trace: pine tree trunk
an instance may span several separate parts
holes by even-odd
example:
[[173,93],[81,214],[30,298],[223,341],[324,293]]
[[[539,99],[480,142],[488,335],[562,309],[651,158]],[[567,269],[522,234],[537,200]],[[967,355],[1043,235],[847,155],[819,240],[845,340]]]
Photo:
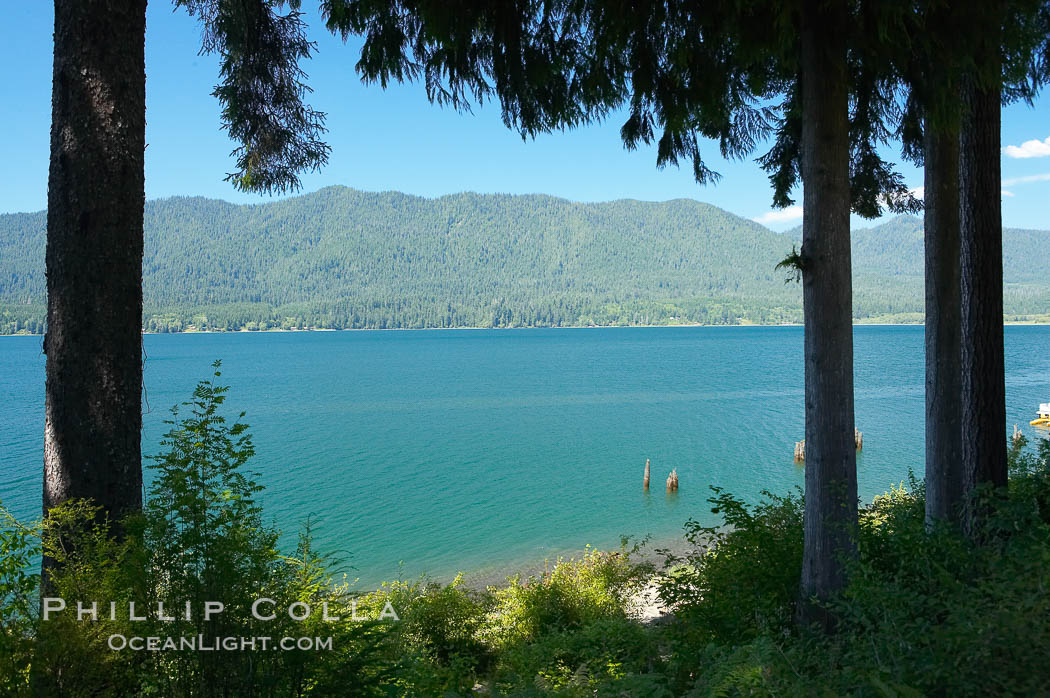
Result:
[[828,5],[810,0],[803,11],[801,76],[802,98],[802,174],[804,186],[804,207],[802,256],[805,327],[805,435],[806,441],[804,543],[799,620],[804,623],[818,622],[830,630],[832,619],[810,600],[824,600],[845,586],[845,559],[855,554],[855,533],[858,519],[854,419],[854,391],[850,230],[849,147],[845,29],[847,14],[843,3]]
[[[1006,486],[1007,471],[1004,356],[1000,141],[1001,85],[980,85],[972,79],[963,89],[964,111],[960,142],[961,304],[961,352],[962,370],[961,393],[962,463],[966,493],[971,493],[979,485]],[[998,75],[1000,62],[995,30],[989,29],[983,47],[978,50],[978,65],[986,66],[989,73]],[[968,496],[963,525],[970,535],[976,535],[985,512]],[[997,26],[989,20],[988,27]]]
[[52,131],[48,194],[46,267],[48,300],[48,327],[44,342],[46,356],[46,408],[43,511],[72,498],[92,498],[112,520],[141,506],[142,486],[140,447],[142,364],[141,339],[145,121],[145,0],[55,0]]
[[926,310],[925,333],[926,389],[926,520],[931,524],[936,520],[958,522],[961,514],[963,483],[959,405],[961,398],[961,318],[959,196],[959,145],[957,129],[938,130],[928,121],[925,131],[924,153],[925,165],[925,276]]

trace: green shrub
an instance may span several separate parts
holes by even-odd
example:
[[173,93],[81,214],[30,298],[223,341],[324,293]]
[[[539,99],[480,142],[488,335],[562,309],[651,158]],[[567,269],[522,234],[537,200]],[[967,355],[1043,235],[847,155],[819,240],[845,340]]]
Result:
[[448,692],[470,692],[480,672],[484,672],[491,663],[491,649],[479,637],[491,607],[491,598],[485,593],[465,588],[458,575],[450,584],[444,585],[422,578],[413,582],[399,581],[383,583],[379,589],[357,599],[358,613],[376,618],[384,612],[395,612],[401,620],[390,627],[388,660],[395,668],[398,686],[404,691],[420,695],[442,695]]
[[[828,605],[839,621],[836,635],[826,636],[780,631],[770,626],[756,633],[742,612],[740,624],[750,630],[734,640],[716,636],[705,624],[712,615],[684,615],[682,623],[693,633],[676,633],[671,663],[677,690],[690,695],[848,695],[871,696],[961,695],[1034,695],[1044,693],[1050,679],[1047,651],[1050,642],[1050,529],[1042,518],[1040,500],[1048,473],[1047,446],[1041,444],[1036,452],[1025,451],[1023,444],[1011,450],[1011,483],[1006,493],[996,493],[992,512],[976,544],[948,525],[928,529],[924,517],[924,487],[914,479],[879,496],[861,511],[857,559],[850,567],[848,588]],[[767,553],[754,561],[753,570],[765,570],[777,557]],[[765,523],[743,520],[750,530],[765,528],[781,518],[775,515]],[[723,539],[721,545],[737,546],[741,540]],[[745,569],[737,581],[746,585]]]
[[558,630],[524,641],[507,644],[503,648],[491,683],[495,694],[589,696],[597,695],[656,696],[671,695],[668,678],[660,671],[662,664],[659,649],[659,632],[627,617],[608,617],[595,620],[573,629]]
[[528,641],[547,633],[575,629],[598,620],[625,618],[627,611],[627,603],[632,593],[638,590],[648,569],[633,563],[627,551],[605,552],[589,549],[580,560],[558,560],[552,570],[541,577],[522,580],[515,576],[505,588],[491,590],[495,599],[491,622],[485,631],[487,640],[496,648],[514,642]]
[[[358,603],[363,613],[378,614],[387,603],[396,609],[402,620],[391,629],[398,686],[408,695],[458,695],[470,692],[480,682],[495,694],[529,692],[558,694],[597,687],[616,682],[639,682],[638,674],[651,664],[649,653],[640,651],[651,635],[627,616],[626,603],[645,573],[645,568],[631,562],[627,549],[612,553],[589,550],[581,560],[559,560],[551,571],[538,578],[513,578],[506,587],[478,591],[464,588],[460,576],[445,586],[425,579],[384,583],[378,591],[363,596]],[[572,664],[571,676],[563,676],[567,665]]]
[[752,507],[718,487],[711,487],[715,495],[708,500],[713,504],[712,513],[721,514],[724,523],[720,526],[704,526],[695,521],[688,522],[686,537],[694,549],[683,557],[669,557],[669,571],[660,582],[660,596],[683,622],[677,630],[691,636],[688,641],[696,647],[708,642],[735,643],[744,642],[762,633],[779,633],[791,626],[799,587],[802,552],[802,522],[803,504],[801,496],[777,496],[765,491],[763,501]]
[[[180,419],[176,408],[163,444],[168,451],[154,459],[155,476],[142,513],[122,521],[123,539],[117,542],[90,503],[69,502],[51,511],[44,527],[44,549],[55,561],[54,594],[72,603],[98,601],[103,605],[98,622],[80,621],[72,609],[38,625],[34,653],[34,689],[46,695],[89,696],[164,695],[196,696],[301,695],[315,690],[319,695],[381,695],[390,675],[383,650],[388,638],[385,624],[354,621],[348,583],[335,583],[328,571],[331,561],[313,551],[310,524],[306,522],[295,554],[285,556],[276,547],[280,532],[264,523],[256,497],[261,488],[245,468],[254,451],[245,423],[228,424],[220,412],[227,389],[202,380],[187,404],[188,415]],[[107,644],[114,635],[168,638],[201,638],[209,644],[219,638],[269,638],[274,645],[280,638],[331,638],[331,649],[245,649],[138,651],[113,651]],[[293,619],[286,609],[298,601],[308,605],[311,613],[303,620]],[[260,615],[274,614],[272,619],[258,619],[250,612],[256,599],[271,599]],[[223,611],[206,620],[203,605],[210,600],[224,603]],[[104,602],[116,602],[116,617],[109,618]],[[146,620],[130,619],[130,602]],[[192,607],[189,619],[182,613],[186,602]],[[165,603],[165,618],[161,618],[158,603]],[[325,604],[329,615],[339,621],[324,620]]]
[[1028,508],[1027,515],[1050,525],[1050,438],[1043,438],[1038,441],[1035,450],[1029,449],[1027,438],[1022,435],[1016,440],[1012,440],[1009,455],[1011,501],[1022,502]]
[[832,606],[845,625],[838,641],[843,664],[853,668],[854,684],[838,684],[838,691],[890,682],[923,693],[954,694],[1032,695],[1050,686],[1050,665],[1046,649],[1050,644],[1050,527],[1042,517],[1041,497],[1049,474],[1046,445],[1041,445],[1039,454],[1025,455],[1023,443],[1011,449],[1011,480],[1005,492],[995,493],[994,507],[975,543],[948,525],[926,531],[922,487],[897,488],[875,502],[862,517],[860,558],[850,572],[850,586]]
[[420,649],[432,655],[436,661],[447,664],[457,659],[474,669],[488,662],[488,650],[478,637],[490,605],[485,595],[462,587],[462,576],[457,576],[452,583],[445,585],[426,585],[422,594],[417,595],[404,607],[401,631],[412,637]]
[[18,696],[28,693],[33,631],[37,616],[39,575],[29,572],[30,566],[40,551],[38,527],[21,524],[0,502],[0,695]]

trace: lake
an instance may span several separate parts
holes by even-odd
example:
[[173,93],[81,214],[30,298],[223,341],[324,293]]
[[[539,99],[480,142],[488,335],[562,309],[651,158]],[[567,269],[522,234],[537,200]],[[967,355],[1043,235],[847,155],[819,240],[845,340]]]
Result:
[[[319,548],[342,553],[362,587],[425,572],[446,580],[457,571],[500,570],[593,547],[618,546],[621,534],[665,542],[680,534],[688,518],[714,522],[707,499],[714,484],[754,502],[764,489],[783,494],[803,485],[803,470],[792,461],[794,442],[803,437],[802,329],[798,327],[635,328],[198,334],[145,336],[144,454],[156,454],[170,406],[189,397],[197,380],[209,377],[211,361],[222,358],[230,414],[245,410],[258,451],[252,467],[259,473],[266,513],[285,533],[282,543],[292,550],[299,522],[312,516]],[[865,501],[923,468],[924,401],[923,328],[916,326],[855,328],[856,419],[865,439],[858,461],[860,494]],[[43,451],[44,358],[39,337],[0,337],[0,499],[21,518],[39,513]],[[1006,327],[1007,421],[1035,434],[1028,424],[1039,402],[1050,401],[1050,326]],[[676,467],[681,484],[677,495],[665,495],[664,479]],[[652,462],[653,492],[643,494],[641,483],[646,458]]]

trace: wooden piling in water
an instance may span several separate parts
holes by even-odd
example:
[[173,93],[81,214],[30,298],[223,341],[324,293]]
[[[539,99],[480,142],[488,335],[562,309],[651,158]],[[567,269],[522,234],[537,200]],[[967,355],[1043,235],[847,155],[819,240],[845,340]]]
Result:
[[679,484],[676,469],[673,469],[669,475],[666,484],[667,492],[677,492]]
[[644,491],[648,491],[650,486],[650,461],[648,458],[646,461],[644,473],[643,486]]
[[1018,425],[1016,423],[1013,428],[1013,432],[1011,437],[1012,441],[1012,444],[1016,447],[1023,438],[1023,433],[1018,429]]
[[[795,443],[794,454],[794,461],[797,463],[805,461],[805,440],[803,440]],[[857,451],[863,450],[863,432],[861,432],[855,428],[855,446]]]

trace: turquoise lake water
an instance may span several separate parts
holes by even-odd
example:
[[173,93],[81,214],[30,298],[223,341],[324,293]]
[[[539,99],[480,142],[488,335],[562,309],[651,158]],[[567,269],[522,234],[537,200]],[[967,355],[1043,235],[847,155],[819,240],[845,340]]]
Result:
[[[171,405],[188,398],[197,380],[210,376],[210,362],[222,358],[230,411],[246,411],[258,454],[254,461],[267,514],[286,532],[284,543],[291,548],[299,522],[312,515],[320,547],[346,554],[361,587],[424,572],[446,579],[458,570],[504,569],[582,549],[584,545],[616,546],[621,535],[646,536],[662,542],[680,534],[687,518],[714,521],[706,501],[713,483],[753,501],[764,488],[781,494],[803,484],[803,471],[792,462],[793,444],[803,436],[802,332],[798,327],[723,327],[201,334],[145,336],[147,413],[144,418],[144,453],[155,453]],[[858,327],[855,331],[856,416],[865,437],[858,464],[861,497],[866,500],[923,467],[923,331],[921,327]],[[0,337],[0,499],[20,517],[36,516],[41,498],[44,362],[39,337]],[[1050,401],[1050,327],[1006,327],[1007,420],[1035,436],[1028,424],[1038,403]],[[663,483],[672,466],[678,470],[681,488],[676,496],[665,495]],[[653,463],[653,493],[643,494],[641,480],[646,457]]]

